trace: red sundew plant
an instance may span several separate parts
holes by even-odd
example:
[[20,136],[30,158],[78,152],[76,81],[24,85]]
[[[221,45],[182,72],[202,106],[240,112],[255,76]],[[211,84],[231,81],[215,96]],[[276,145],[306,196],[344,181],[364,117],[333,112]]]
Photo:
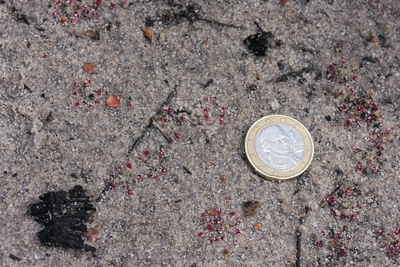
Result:
[[222,208],[220,207],[215,209],[211,208],[202,213],[201,214],[201,224],[202,228],[201,231],[197,233],[197,237],[208,240],[210,243],[215,242],[222,241],[231,240],[235,241],[234,237],[242,233],[240,227],[241,219],[233,210],[227,214],[223,214]]
[[103,88],[93,89],[92,86],[92,81],[91,79],[87,79],[82,82],[74,82],[72,86],[72,91],[71,95],[73,99],[73,105],[76,107],[86,106],[89,110],[100,104],[100,100],[103,98],[104,90]]
[[339,85],[339,90],[333,94],[342,101],[338,108],[345,115],[344,125],[350,129],[353,127],[358,127],[362,124],[366,125],[370,132],[370,137],[364,149],[358,147],[353,149],[355,156],[356,163],[355,170],[364,174],[373,173],[377,172],[381,169],[382,163],[382,153],[393,141],[390,129],[386,129],[380,120],[379,105],[370,99],[359,96],[356,90],[358,77],[356,69],[349,69],[346,63],[346,59],[342,57],[337,64],[332,64],[327,67],[326,78]]
[[340,230],[336,230],[330,227],[327,231],[321,231],[321,238],[323,239],[316,243],[317,247],[325,252],[327,260],[333,260],[348,256],[350,243],[355,234],[355,227],[357,223],[357,216],[360,212],[362,208],[360,204],[356,203],[353,194],[353,189],[348,186],[343,189],[336,190],[323,201],[320,206],[323,208],[328,207],[330,210],[330,214],[334,219]]
[[177,140],[181,138],[181,132],[179,128],[184,125],[184,124],[187,119],[188,112],[184,110],[178,108],[175,112],[171,107],[164,106],[159,113],[155,119],[155,121],[164,135],[166,135],[166,138],[169,138]]
[[134,187],[146,180],[158,180],[161,175],[167,174],[168,170],[165,165],[166,161],[166,155],[164,150],[161,146],[158,151],[151,152],[147,149],[143,150],[141,154],[136,156],[136,160],[133,162],[129,161],[122,165],[117,165],[114,171],[109,174],[110,185],[110,189],[114,190],[120,188],[124,190],[128,196],[132,195]]
[[331,261],[340,259],[342,257],[347,257],[349,252],[349,244],[352,239],[352,237],[349,232],[348,226],[344,225],[339,231],[336,231],[331,227],[328,232],[322,231],[321,235],[324,239],[324,241],[322,240],[317,243],[318,248],[322,250],[325,248],[328,252],[326,254],[326,258]]
[[396,257],[400,256],[400,227],[393,231],[393,233],[386,233],[382,230],[377,231],[377,236],[381,243],[383,248],[386,248],[386,252],[389,257]]
[[54,0],[53,3],[55,9],[51,12],[51,16],[62,24],[73,25],[77,24],[81,19],[98,19],[102,11],[107,8],[112,10],[119,6],[124,7],[128,5],[127,0],[117,0],[113,1],[97,0]]
[[353,152],[357,161],[356,170],[365,174],[378,172],[380,170],[382,163],[382,156],[384,152],[394,141],[391,136],[391,131],[388,129],[384,130],[380,127],[381,125],[380,123],[377,127],[373,128],[370,132],[370,137],[367,145],[365,149],[362,149],[357,147],[353,148]]
[[198,116],[200,125],[201,124],[207,123],[209,124],[213,123],[217,123],[221,125],[225,125],[226,115],[226,107],[222,105],[219,104],[216,97],[207,97],[202,100],[199,100],[196,104],[197,111],[196,114]]
[[330,213],[334,218],[342,220],[346,220],[350,222],[356,220],[358,214],[362,208],[360,204],[354,204],[354,197],[352,197],[353,191],[351,187],[348,186],[343,189],[338,188],[330,195],[323,201],[321,202],[320,206],[321,208],[330,207]]

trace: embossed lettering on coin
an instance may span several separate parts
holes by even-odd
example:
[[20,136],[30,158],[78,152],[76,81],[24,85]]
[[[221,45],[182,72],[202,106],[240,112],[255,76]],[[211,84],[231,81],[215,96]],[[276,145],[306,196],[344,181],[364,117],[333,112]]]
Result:
[[287,170],[297,165],[302,159],[304,152],[304,143],[302,138],[297,130],[290,126],[285,124],[278,123],[268,125],[257,133],[255,146],[257,155],[262,162],[271,168],[279,170]]

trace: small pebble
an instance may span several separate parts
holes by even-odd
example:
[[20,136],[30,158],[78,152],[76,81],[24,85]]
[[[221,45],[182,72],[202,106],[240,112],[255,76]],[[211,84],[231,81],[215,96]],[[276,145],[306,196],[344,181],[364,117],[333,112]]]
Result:
[[83,69],[90,74],[93,74],[95,72],[94,69],[94,64],[92,63],[86,63],[85,65],[84,63]]
[[245,216],[253,216],[257,214],[257,211],[261,203],[257,201],[247,201],[242,203],[242,209]]
[[110,95],[106,101],[106,105],[110,107],[116,107],[120,105],[120,101],[116,96],[112,95]]

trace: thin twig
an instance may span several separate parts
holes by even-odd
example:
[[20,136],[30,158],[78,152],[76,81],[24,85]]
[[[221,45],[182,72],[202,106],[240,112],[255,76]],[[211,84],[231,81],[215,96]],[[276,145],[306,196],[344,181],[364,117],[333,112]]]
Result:
[[182,167],[184,171],[185,172],[189,174],[190,175],[192,175],[192,173],[187,167],[183,166]]
[[261,27],[257,21],[254,21],[255,25],[256,25],[260,32],[264,32],[263,28]]
[[153,125],[156,126],[156,127],[164,137],[167,141],[168,143],[172,143],[173,142],[172,138],[168,136],[168,134],[163,131],[159,126],[158,124],[153,122]]
[[323,208],[327,205],[328,201],[328,197],[331,196],[335,195],[340,189],[342,185],[343,184],[339,184],[325,199],[321,201],[320,206],[322,208]]
[[202,18],[200,18],[198,19],[209,23],[214,24],[225,27],[229,27],[238,29],[242,29],[244,27],[242,26],[238,26],[236,25],[223,23],[212,19]]
[[296,260],[296,267],[300,267],[301,257],[301,232],[298,230],[296,230]]
[[[151,117],[150,118],[149,122],[146,126],[142,132],[142,134],[135,140],[130,148],[126,157],[128,158],[135,148],[141,141],[144,137],[145,135],[150,129],[154,124],[153,121],[154,116],[155,116],[161,113],[162,112],[162,108],[168,105],[171,101],[175,94],[174,91],[171,91],[166,100],[157,111],[156,114]],[[172,141],[172,139],[164,134],[158,126],[157,127],[158,129],[163,135],[167,140],[170,144]]]

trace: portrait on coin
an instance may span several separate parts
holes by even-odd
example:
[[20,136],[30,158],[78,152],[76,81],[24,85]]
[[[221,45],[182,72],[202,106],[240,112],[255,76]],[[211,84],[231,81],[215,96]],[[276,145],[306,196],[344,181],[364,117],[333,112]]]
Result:
[[272,124],[262,129],[258,134],[256,141],[256,151],[258,156],[263,163],[272,168],[282,170],[290,169],[298,164],[302,158],[304,153],[304,143],[299,133],[295,129],[290,126],[282,124]]

